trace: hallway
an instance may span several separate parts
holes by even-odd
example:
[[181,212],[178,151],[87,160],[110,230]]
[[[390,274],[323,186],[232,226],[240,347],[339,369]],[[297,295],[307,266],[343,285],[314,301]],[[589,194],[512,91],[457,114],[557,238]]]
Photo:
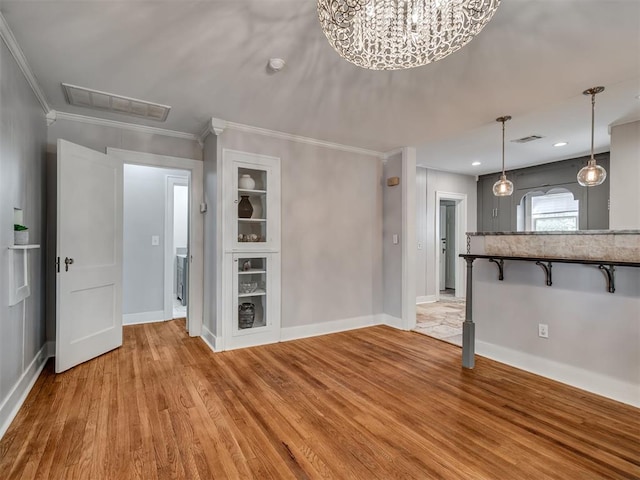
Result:
[[451,295],[441,294],[439,302],[419,304],[416,307],[416,326],[414,331],[458,346],[462,346],[462,326],[465,316],[465,298],[457,298]]

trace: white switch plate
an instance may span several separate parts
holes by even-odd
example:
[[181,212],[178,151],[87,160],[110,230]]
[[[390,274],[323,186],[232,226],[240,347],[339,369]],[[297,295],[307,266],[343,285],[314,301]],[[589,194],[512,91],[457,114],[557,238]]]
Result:
[[418,243],[417,245],[417,249],[420,250],[422,250],[423,246],[423,244],[422,243]]
[[397,245],[399,243],[398,236],[397,234],[393,234],[392,240],[394,245]]
[[546,324],[540,324],[538,325],[539,329],[539,337],[544,338],[549,338],[549,332],[548,325]]
[[156,235],[153,235],[151,241],[152,246],[159,246],[160,242],[160,237]]

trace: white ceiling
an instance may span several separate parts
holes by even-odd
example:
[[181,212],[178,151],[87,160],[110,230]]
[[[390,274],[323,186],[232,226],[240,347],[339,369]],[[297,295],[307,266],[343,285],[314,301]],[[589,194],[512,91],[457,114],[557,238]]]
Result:
[[[507,124],[507,140],[538,133],[546,138],[529,144],[507,146],[507,167],[523,166],[586,154],[589,148],[590,101],[580,93],[591,86],[604,85],[607,91],[597,97],[597,148],[608,149],[608,124],[640,117],[640,39],[640,0],[504,0],[495,16],[476,39],[460,51],[432,65],[406,71],[388,72],[363,70],[341,59],[330,47],[318,25],[314,0],[172,0],[156,1],[88,0],[0,1],[0,8],[53,109],[199,134],[210,117],[384,152],[406,145],[418,146],[418,164],[461,173],[484,173],[500,169],[500,126],[494,119],[508,113],[515,118]],[[61,86],[63,82],[173,106],[167,122],[159,123],[66,105]],[[280,74],[268,74],[266,67],[269,57],[282,56],[288,63]],[[570,142],[566,147],[554,149],[551,145],[560,139]],[[480,167],[470,167],[475,159],[483,162]]]

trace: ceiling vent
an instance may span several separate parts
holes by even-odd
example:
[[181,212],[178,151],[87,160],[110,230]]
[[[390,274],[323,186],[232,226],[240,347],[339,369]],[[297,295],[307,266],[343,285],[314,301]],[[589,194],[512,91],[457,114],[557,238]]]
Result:
[[153,120],[163,122],[167,119],[171,107],[164,105],[152,103],[145,101],[99,91],[62,83],[63,88],[67,102],[72,105],[139,117]]
[[526,143],[537,140],[542,139],[543,137],[539,135],[530,135],[530,136],[519,138],[520,139],[511,140],[511,142],[516,143]]

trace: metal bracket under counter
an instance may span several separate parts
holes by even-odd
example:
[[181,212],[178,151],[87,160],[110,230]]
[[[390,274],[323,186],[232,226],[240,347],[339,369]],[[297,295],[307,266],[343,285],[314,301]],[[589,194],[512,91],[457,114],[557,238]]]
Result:
[[498,269],[498,280],[504,281],[504,261],[518,261],[533,262],[542,268],[545,274],[547,287],[552,285],[552,263],[591,265],[596,265],[605,275],[607,291],[611,293],[615,293],[615,267],[640,267],[640,262],[629,262],[593,259],[543,258],[535,257],[474,254],[467,253],[458,256],[465,259],[467,266],[466,303],[465,320],[463,324],[463,337],[462,360],[463,367],[473,369],[475,364],[475,326],[472,315],[473,292],[472,285],[473,262],[477,259],[485,259],[495,264]]

